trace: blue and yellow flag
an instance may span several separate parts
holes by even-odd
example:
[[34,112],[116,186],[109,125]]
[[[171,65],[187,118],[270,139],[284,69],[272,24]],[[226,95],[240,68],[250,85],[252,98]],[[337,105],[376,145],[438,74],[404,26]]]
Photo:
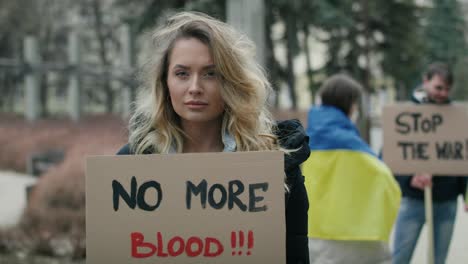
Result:
[[366,143],[361,138],[355,126],[343,112],[336,108],[329,106],[319,106],[311,109],[309,113],[307,134],[310,138],[311,155],[307,161],[303,164],[303,168],[309,200],[309,218],[308,223],[309,237],[336,240],[343,240],[388,241],[392,227],[396,219],[401,197],[401,191],[390,170],[374,153]]

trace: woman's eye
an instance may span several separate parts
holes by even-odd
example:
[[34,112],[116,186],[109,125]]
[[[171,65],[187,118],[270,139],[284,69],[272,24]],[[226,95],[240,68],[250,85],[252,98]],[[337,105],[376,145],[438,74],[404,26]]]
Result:
[[184,71],[178,71],[180,72],[176,72],[175,75],[179,77],[184,78],[188,76],[188,72]]
[[216,77],[216,72],[214,71],[210,71],[205,73],[205,77],[210,78]]

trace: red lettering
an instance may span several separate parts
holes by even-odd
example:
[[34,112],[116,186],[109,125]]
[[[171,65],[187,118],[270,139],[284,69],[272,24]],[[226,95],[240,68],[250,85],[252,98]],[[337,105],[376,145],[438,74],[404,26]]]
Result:
[[[176,257],[184,254],[189,257],[195,257],[202,256],[210,258],[220,256],[224,251],[224,247],[220,241],[213,237],[207,237],[203,240],[197,236],[191,236],[186,240],[180,236],[173,236],[166,244],[160,231],[156,233],[156,243],[154,244],[150,242],[145,242],[145,238],[143,234],[139,232],[131,232],[131,256],[134,258],[147,258],[155,255],[164,258],[169,256],[172,257]],[[164,251],[167,245],[167,252]]]
[[157,232],[157,243],[158,247],[157,256],[160,257],[166,257],[169,255],[166,253],[164,253],[164,245],[162,240],[162,236],[160,232]]
[[[203,241],[198,237],[190,237],[187,242],[185,250],[186,250],[186,254],[190,257],[195,257],[199,255],[200,255],[203,250]],[[192,246],[195,244],[198,248],[194,250]]]
[[[178,256],[183,253],[184,249],[184,241],[182,237],[178,236],[176,236],[169,241],[168,246],[168,251],[170,256]],[[174,249],[174,246],[176,242],[179,242],[179,246],[177,250]]]
[[[207,257],[214,257],[218,256],[222,254],[224,250],[224,248],[220,241],[218,239],[210,237],[206,237],[208,238],[205,238],[205,245],[204,256]],[[215,248],[216,246],[216,250],[215,252],[211,252],[210,250],[211,248],[212,243]]]
[[[144,235],[141,233],[137,232],[133,232],[132,234],[131,232],[131,245],[132,257],[137,258],[146,258],[151,256],[155,253],[157,249],[156,246],[151,243],[147,242],[144,242]],[[149,249],[149,252],[143,253],[139,253],[138,250],[139,246],[144,248]]]

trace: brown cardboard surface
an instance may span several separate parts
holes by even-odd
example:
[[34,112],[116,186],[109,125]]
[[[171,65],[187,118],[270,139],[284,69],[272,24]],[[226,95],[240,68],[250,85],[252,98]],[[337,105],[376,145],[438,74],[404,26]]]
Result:
[[408,103],[385,106],[383,114],[383,159],[395,174],[413,174],[419,172],[431,173],[435,175],[468,175],[468,115],[467,108],[461,105],[416,105]]
[[[114,263],[247,263],[285,263],[284,157],[282,151],[266,152],[211,153],[193,154],[106,156],[88,157],[86,173],[86,208],[87,264]],[[187,181],[197,185],[206,179],[207,187],[206,207],[202,209],[201,200],[202,192],[195,196],[191,191],[191,208],[187,210]],[[234,201],[233,208],[229,209],[229,199],[217,210],[210,205],[221,205],[221,196],[223,186],[228,198],[230,180],[232,193],[237,193],[239,186],[244,185],[244,191],[236,197],[246,206],[246,211],[242,211]],[[133,210],[118,194],[118,210],[113,198],[119,184],[131,196],[132,176],[136,182],[135,200],[139,200]],[[158,208],[145,208],[145,204],[150,207],[155,205],[159,202]],[[265,183],[269,184],[268,189],[264,190]],[[249,186],[254,191],[250,196]]]

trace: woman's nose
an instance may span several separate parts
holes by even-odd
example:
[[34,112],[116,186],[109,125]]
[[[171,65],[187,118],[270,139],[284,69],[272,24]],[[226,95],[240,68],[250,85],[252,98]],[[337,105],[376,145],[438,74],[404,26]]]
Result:
[[202,92],[202,89],[199,82],[199,77],[195,75],[192,79],[189,88],[189,93],[192,94],[198,94]]

